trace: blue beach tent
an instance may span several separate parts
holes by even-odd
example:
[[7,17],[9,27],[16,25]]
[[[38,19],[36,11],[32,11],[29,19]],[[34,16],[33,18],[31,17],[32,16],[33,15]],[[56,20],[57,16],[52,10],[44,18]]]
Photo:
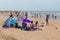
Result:
[[9,27],[12,23],[13,25],[17,22],[16,21],[15,19],[12,19],[12,17],[9,17],[5,22],[3,25],[3,27]]

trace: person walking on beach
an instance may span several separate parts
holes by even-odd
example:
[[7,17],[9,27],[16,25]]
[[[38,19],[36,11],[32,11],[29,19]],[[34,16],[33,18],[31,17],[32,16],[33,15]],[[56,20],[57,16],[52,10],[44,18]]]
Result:
[[48,24],[49,19],[49,15],[46,15],[46,23],[48,26],[49,22]]

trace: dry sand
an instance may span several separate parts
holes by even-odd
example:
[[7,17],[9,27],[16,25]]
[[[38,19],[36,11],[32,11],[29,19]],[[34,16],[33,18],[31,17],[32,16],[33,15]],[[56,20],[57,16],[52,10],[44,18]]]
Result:
[[[9,14],[7,13],[2,13],[4,14],[0,13],[0,40],[60,40],[60,21],[58,20],[54,20],[50,19],[49,21],[49,25],[47,25],[45,24],[44,30],[40,30],[32,31],[21,31],[20,29],[12,28],[2,28],[2,26],[4,22],[9,16]],[[39,21],[39,25],[41,23],[45,23],[45,20],[40,18],[31,18],[31,17],[28,19],[35,21],[33,22],[38,21]],[[56,28],[57,26],[57,30]]]

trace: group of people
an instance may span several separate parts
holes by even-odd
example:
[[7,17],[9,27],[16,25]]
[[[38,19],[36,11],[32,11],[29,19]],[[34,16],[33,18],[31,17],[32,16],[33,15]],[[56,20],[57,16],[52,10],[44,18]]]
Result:
[[31,13],[32,17],[36,18],[40,17],[41,19],[41,14],[35,13]]
[[[37,20],[34,26],[33,21],[30,22],[30,27],[28,26],[27,28],[27,23],[22,23],[22,29],[26,28],[24,29],[28,28],[27,29],[33,28],[37,28],[35,29],[39,28],[38,22]],[[48,26],[49,22],[49,16],[51,15],[46,15],[46,23]],[[28,19],[28,15],[26,11],[25,18],[26,19]],[[20,17],[19,14],[16,16],[17,18],[18,21]],[[17,26],[15,26],[17,29],[18,25],[17,20],[15,24]],[[10,16],[11,17],[13,17],[12,12]],[[44,25],[44,23],[41,24]],[[21,26],[20,27],[21,29]]]
[[[39,29],[39,25],[37,20],[35,23],[34,25],[33,21],[31,21],[29,26],[27,26],[27,23],[23,22],[22,21],[22,25],[18,25],[18,20],[23,18],[18,14],[15,16],[11,13],[10,17],[8,18],[12,18],[10,25],[10,27],[19,28],[22,30],[28,30],[26,31],[33,30],[31,31]],[[25,18],[26,19],[28,19],[28,15],[26,11]],[[43,27],[42,25],[41,27]]]
[[57,19],[57,16],[53,14],[52,15],[52,19]]
[[[48,25],[49,24],[49,20],[50,16],[48,13],[46,16],[46,24]],[[52,14],[52,19],[57,19],[57,16]]]
[[31,30],[35,30],[39,29],[38,21],[36,21],[35,25],[32,20],[30,23],[30,26],[27,26],[27,23],[22,23],[22,27],[21,30],[27,30],[27,31]]
[[[40,26],[37,20],[35,23],[32,21],[31,21],[29,26],[27,26],[27,23],[22,22],[22,25],[17,25],[19,24],[18,21],[18,20],[23,18],[24,17],[19,14],[21,13],[15,13],[18,15],[14,16],[11,11],[10,19],[11,17],[12,19],[12,20],[10,24],[10,27],[20,28],[22,30],[34,30],[39,29],[43,30],[45,23],[41,23]],[[47,13],[45,20],[46,24],[49,25],[49,19],[50,15],[48,14]],[[25,19],[28,19],[28,13],[26,11],[25,14],[23,13]],[[57,17],[53,15],[51,15],[53,19],[54,17],[56,20]],[[37,16],[38,18],[38,14],[34,14],[36,18]],[[41,18],[41,13],[40,16]],[[6,21],[6,23],[7,23],[7,22]],[[9,24],[8,23],[8,25],[9,25]],[[3,26],[4,26],[4,25],[3,24]],[[7,27],[7,26],[6,25],[6,27]]]
[[[15,26],[15,28],[18,28],[18,21],[19,19],[23,19],[23,17],[19,15],[19,12],[16,16],[15,18],[14,15],[11,13],[10,17],[12,17],[11,25],[9,26]],[[28,17],[26,12],[25,15],[25,19],[29,18]]]

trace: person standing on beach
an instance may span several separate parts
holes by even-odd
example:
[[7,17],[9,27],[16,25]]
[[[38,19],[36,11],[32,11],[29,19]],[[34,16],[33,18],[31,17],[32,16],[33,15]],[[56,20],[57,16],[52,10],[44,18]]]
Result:
[[18,20],[21,18],[19,14],[19,12],[16,17],[17,21]]
[[49,15],[46,15],[46,23],[48,26],[49,22],[48,24],[49,19]]
[[11,13],[10,17],[12,17],[13,16],[11,11],[10,15]]
[[25,17],[27,20],[28,16],[27,12],[25,12],[25,13]]
[[40,19],[41,18],[41,14],[39,14]]
[[38,13],[36,13],[36,18],[38,18]]
[[52,14],[52,19],[54,19],[54,14]]
[[36,18],[36,13],[34,13],[34,17]]
[[58,16],[55,16],[55,20],[57,17]]

